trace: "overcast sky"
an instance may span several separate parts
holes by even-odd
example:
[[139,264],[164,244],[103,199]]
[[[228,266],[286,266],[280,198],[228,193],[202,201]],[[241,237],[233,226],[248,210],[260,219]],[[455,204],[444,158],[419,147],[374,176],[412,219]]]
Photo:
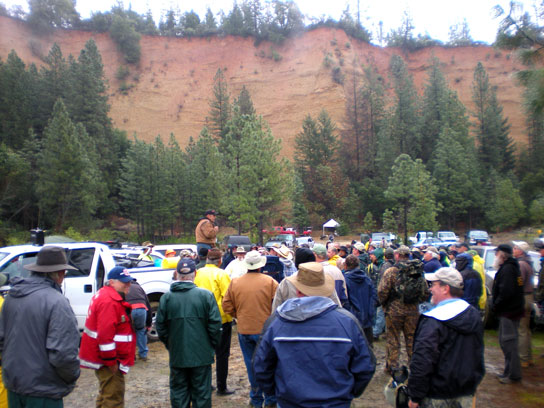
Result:
[[[416,33],[428,34],[433,38],[447,42],[450,26],[467,20],[473,40],[491,43],[495,40],[499,19],[495,19],[493,13],[493,7],[498,4],[507,10],[510,0],[359,0],[362,24],[374,34],[382,20],[385,33],[400,26],[405,10],[412,17]],[[233,0],[185,0],[181,1],[167,0],[123,0],[126,9],[130,5],[134,11],[144,14],[150,7],[157,23],[166,10],[171,8],[186,11],[194,10],[202,19],[208,6],[216,15],[221,9],[227,12],[232,9]],[[310,17],[329,16],[336,20],[340,18],[343,10],[349,5],[351,11],[355,13],[357,9],[357,0],[295,0],[304,16]],[[77,0],[76,7],[82,18],[87,18],[95,11],[109,11],[117,1],[107,0]],[[27,11],[27,0],[0,0],[9,8],[14,5],[21,5]],[[535,0],[522,0],[527,11],[534,15],[534,8]]]

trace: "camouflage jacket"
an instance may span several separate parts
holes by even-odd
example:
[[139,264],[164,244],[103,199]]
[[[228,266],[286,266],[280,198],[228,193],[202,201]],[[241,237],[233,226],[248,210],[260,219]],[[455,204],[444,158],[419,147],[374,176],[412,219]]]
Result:
[[395,313],[396,311],[403,312],[412,312],[410,311],[418,312],[418,303],[410,304],[406,304],[396,295],[396,286],[398,273],[399,269],[395,266],[389,268],[384,272],[383,276],[378,285],[378,299],[383,308],[386,313],[389,312]]

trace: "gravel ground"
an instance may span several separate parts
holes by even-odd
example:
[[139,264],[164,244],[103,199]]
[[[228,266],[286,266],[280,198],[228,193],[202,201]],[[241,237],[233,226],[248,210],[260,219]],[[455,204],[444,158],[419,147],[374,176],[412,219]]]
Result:
[[[503,357],[499,348],[495,332],[486,332],[486,349],[485,353],[487,374],[477,392],[477,407],[505,408],[514,406],[531,408],[543,407],[544,384],[541,379],[544,368],[544,359],[541,355],[544,351],[544,346],[535,347],[536,366],[525,370],[522,385],[500,385],[495,377],[503,367]],[[127,408],[169,408],[169,378],[168,353],[160,342],[149,344],[150,351],[148,362],[138,360],[126,378],[126,392],[125,399]],[[247,406],[249,399],[249,385],[243,359],[234,330],[231,351],[228,386],[237,392],[230,396],[218,397],[214,392],[212,407],[230,408]],[[353,401],[352,407],[384,408],[389,407],[384,398],[383,390],[389,378],[383,371],[385,355],[385,341],[381,340],[374,345],[378,364],[373,378],[362,397]],[[82,373],[75,389],[65,400],[65,407],[84,408],[93,407],[97,392],[97,380],[92,370],[82,369]]]

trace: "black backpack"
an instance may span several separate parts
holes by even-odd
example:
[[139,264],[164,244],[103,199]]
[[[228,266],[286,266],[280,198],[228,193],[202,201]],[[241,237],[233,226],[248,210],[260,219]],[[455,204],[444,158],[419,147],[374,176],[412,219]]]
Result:
[[397,296],[404,304],[414,304],[424,301],[428,294],[428,288],[427,283],[424,277],[423,266],[423,262],[417,259],[402,262],[397,265],[398,271],[395,288]]

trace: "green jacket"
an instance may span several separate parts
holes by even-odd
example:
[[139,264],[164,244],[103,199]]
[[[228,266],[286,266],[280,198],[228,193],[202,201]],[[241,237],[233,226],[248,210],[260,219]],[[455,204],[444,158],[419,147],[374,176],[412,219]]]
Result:
[[220,340],[222,324],[221,317],[213,294],[208,290],[199,288],[190,281],[177,281],[172,284],[169,292],[161,297],[156,319],[156,326],[160,340],[164,343],[169,352],[170,360],[170,366],[179,368],[211,365],[214,360],[214,349]]

